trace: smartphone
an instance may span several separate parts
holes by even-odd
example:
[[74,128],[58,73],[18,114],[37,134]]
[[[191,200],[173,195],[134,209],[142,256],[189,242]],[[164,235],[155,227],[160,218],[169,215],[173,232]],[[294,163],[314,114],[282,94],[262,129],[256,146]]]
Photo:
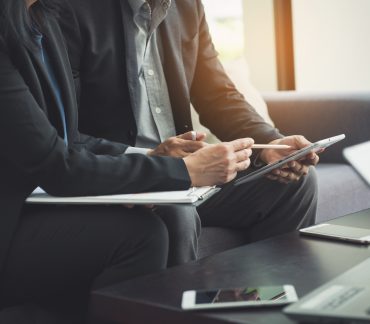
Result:
[[292,285],[282,285],[278,286],[243,287],[235,288],[228,288],[205,290],[192,290],[184,292],[182,298],[182,309],[186,310],[209,309],[223,308],[246,307],[271,306],[288,304],[298,300],[295,289]]
[[361,244],[366,244],[364,245],[370,244],[370,229],[361,228],[346,226],[323,223],[302,229],[298,230],[301,234],[314,236],[331,239],[340,240]]

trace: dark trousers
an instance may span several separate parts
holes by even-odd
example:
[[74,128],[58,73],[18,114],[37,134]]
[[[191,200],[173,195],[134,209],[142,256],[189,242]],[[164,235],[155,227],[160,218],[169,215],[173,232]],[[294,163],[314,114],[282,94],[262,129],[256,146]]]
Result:
[[[12,246],[3,278],[3,286],[0,292],[3,305],[9,306],[31,302],[41,306],[43,310],[49,310],[54,314],[63,314],[69,323],[78,322],[85,314],[90,289],[96,289],[141,275],[165,268],[168,254],[174,265],[196,258],[197,241],[199,234],[199,215],[193,207],[170,206],[157,208],[154,212],[141,208],[127,209],[123,207],[89,206],[72,207],[28,207],[24,212]],[[198,210],[203,226],[219,226],[244,229],[247,239],[251,242],[287,232],[314,223],[317,203],[317,184],[315,172],[313,168],[309,175],[298,182],[286,185],[265,179],[235,187],[232,183],[224,186],[220,192],[201,205]],[[168,252],[168,238],[167,227],[170,234],[170,252]],[[35,314],[34,308],[26,308],[30,314]]]
[[197,210],[195,206],[181,205],[169,205],[165,206],[156,206],[153,211],[160,217],[168,229],[169,237],[169,253],[167,266],[170,267],[183,264],[196,259],[198,250],[198,242],[201,232],[201,222]]
[[224,185],[221,191],[200,205],[197,210],[190,206],[175,206],[159,207],[155,210],[165,222],[169,232],[170,240],[169,266],[181,264],[196,259],[197,251],[197,242],[200,234],[199,223],[201,221],[202,226],[225,227],[244,230],[246,242],[253,242],[314,224],[317,206],[317,180],[315,168],[311,168],[308,176],[302,177],[300,181],[284,184],[264,178],[235,187],[232,183]]
[[222,190],[197,208],[202,222],[202,226],[220,226],[245,230],[247,241],[252,242],[281,234],[314,224],[317,207],[317,178],[315,169],[311,168],[309,174],[298,181],[287,184],[284,184],[264,178],[237,186],[232,183],[223,186]]
[[67,323],[81,323],[86,313],[89,291],[162,269],[166,268],[168,252],[168,233],[166,227],[160,218],[150,211],[143,208],[128,209],[120,206],[114,207],[99,206],[37,207],[25,207],[13,242],[2,278],[2,285],[0,291],[2,307],[31,303],[45,310],[57,315]]

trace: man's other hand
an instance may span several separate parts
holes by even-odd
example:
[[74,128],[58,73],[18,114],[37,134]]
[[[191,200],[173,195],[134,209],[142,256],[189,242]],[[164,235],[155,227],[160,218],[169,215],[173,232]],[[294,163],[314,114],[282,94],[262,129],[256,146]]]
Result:
[[196,140],[192,139],[192,131],[173,137],[171,137],[166,140],[154,149],[149,151],[147,155],[167,156],[183,158],[196,151],[208,145],[204,141],[206,133],[196,132]]
[[193,186],[203,186],[218,185],[226,183],[234,179],[239,171],[246,170],[250,164],[250,157],[252,153],[251,147],[254,142],[252,138],[243,138],[231,142],[209,145],[191,154],[184,158],[184,161],[188,170],[191,180]]
[[[309,171],[309,166],[313,165],[314,167],[319,162],[319,158],[317,154],[313,152],[311,152],[302,159],[298,161],[294,161],[290,162],[275,170],[274,170],[266,176],[272,180],[276,180],[282,183],[288,183],[292,181],[297,181],[303,176],[307,175]],[[294,135],[275,140],[268,144],[285,144],[291,146],[291,149],[283,150],[263,149],[260,155],[261,160],[268,164],[272,163],[281,159],[295,151],[311,144],[304,136]]]

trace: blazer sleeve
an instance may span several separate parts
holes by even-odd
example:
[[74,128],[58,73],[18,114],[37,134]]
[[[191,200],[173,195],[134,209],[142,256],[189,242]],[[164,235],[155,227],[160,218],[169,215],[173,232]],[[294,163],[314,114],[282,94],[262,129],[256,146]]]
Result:
[[[191,100],[199,115],[201,123],[208,127],[216,136],[223,140],[231,140],[242,137],[253,137],[257,143],[267,143],[275,139],[282,137],[278,130],[266,123],[263,119],[245,99],[241,93],[237,91],[236,87],[226,74],[218,58],[218,54],[215,49],[210,35],[204,12],[204,8],[199,0],[194,0],[197,4],[198,42],[198,48],[197,59],[194,77],[191,87]],[[186,21],[191,21],[195,19],[189,19]]]
[[117,155],[124,154],[129,146],[121,143],[115,142],[101,138],[97,138],[86,134],[78,133],[75,138],[73,144],[73,148],[81,150],[81,149],[85,149],[97,155]]
[[0,154],[3,161],[0,165],[9,165],[12,171],[24,176],[27,181],[41,187],[49,193],[55,195],[67,196],[80,195],[93,195],[166,190],[187,189],[190,185],[190,179],[185,165],[182,159],[159,157],[148,157],[140,154],[120,155],[116,156],[108,155],[97,155],[82,147],[78,149],[66,147],[63,140],[58,136],[55,128],[51,125],[44,112],[38,105],[18,70],[13,64],[6,51],[0,47],[0,136],[2,144]]

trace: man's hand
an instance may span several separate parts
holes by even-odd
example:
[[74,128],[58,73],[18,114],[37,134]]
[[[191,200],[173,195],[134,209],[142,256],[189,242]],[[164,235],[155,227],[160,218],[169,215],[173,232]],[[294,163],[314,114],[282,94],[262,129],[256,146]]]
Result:
[[[303,176],[307,175],[309,171],[309,166],[313,165],[314,167],[319,162],[319,158],[317,154],[313,152],[311,152],[302,159],[298,161],[293,161],[286,164],[280,168],[272,171],[267,177],[272,180],[276,180],[282,183],[288,183],[292,181],[297,181]],[[311,144],[305,137],[298,135],[288,136],[281,139],[278,139],[271,142],[268,144],[285,144],[291,146],[291,149],[283,150],[264,149],[261,153],[260,157],[262,161],[269,164],[279,160],[293,152],[294,150],[298,150]]]
[[252,138],[243,138],[231,142],[209,145],[191,154],[184,158],[185,163],[187,168],[192,182],[192,186],[206,186],[223,184],[233,180],[239,171],[242,171],[248,168],[250,164],[250,157],[252,153],[251,147],[254,142]]
[[175,137],[171,137],[162,143],[154,149],[149,151],[148,155],[166,156],[177,157],[183,158],[196,151],[208,145],[208,144],[203,141],[207,135],[204,133],[196,132],[196,140],[192,140],[192,132],[188,132]]

